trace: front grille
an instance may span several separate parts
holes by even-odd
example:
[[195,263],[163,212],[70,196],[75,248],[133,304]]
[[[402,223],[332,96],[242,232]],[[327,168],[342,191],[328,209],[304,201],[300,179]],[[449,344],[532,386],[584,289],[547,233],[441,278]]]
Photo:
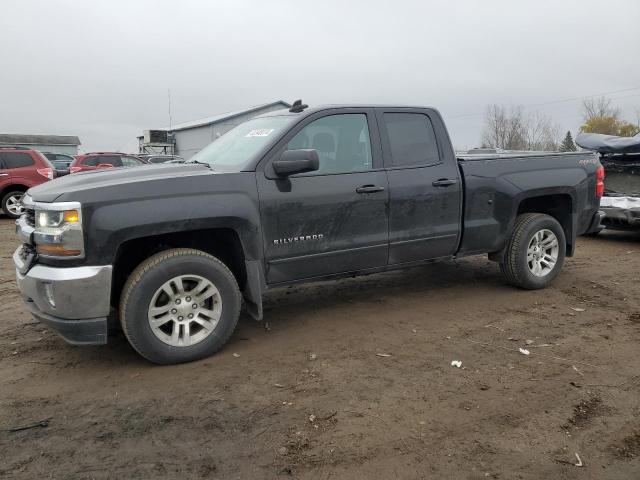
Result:
[[31,208],[26,208],[24,209],[25,219],[26,223],[30,226],[35,227],[35,210]]

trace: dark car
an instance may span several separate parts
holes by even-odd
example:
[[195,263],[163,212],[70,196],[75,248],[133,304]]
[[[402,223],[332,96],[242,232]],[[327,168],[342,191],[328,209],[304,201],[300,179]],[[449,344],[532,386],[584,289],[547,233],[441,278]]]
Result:
[[604,168],[606,177],[604,195],[601,200],[601,209],[605,215],[602,222],[607,229],[616,230],[640,230],[640,133],[632,137],[621,137],[609,135],[586,133],[580,133],[576,139],[576,143],[583,148],[596,151],[600,154],[600,160]]
[[24,192],[29,188],[40,184],[52,179],[56,176],[53,166],[45,156],[38,151],[21,147],[0,147],[0,205],[3,212],[11,218],[18,218],[23,212],[21,201]]
[[60,332],[69,343],[106,344],[108,319],[116,311],[126,337],[137,352],[155,363],[187,362],[213,354],[227,342],[236,327],[242,306],[257,320],[263,319],[263,295],[268,289],[331,278],[350,277],[481,254],[496,262],[508,283],[531,291],[549,286],[560,273],[566,257],[574,254],[578,236],[598,230],[602,216],[597,207],[604,188],[599,158],[591,153],[456,157],[441,115],[427,107],[333,106],[308,109],[296,102],[288,113],[275,112],[243,122],[199,152],[187,162],[69,176],[30,190],[24,199],[26,214],[16,222],[22,244],[14,254],[18,285],[30,314]]
[[71,164],[69,169],[70,173],[95,170],[106,168],[131,167],[141,166],[148,163],[136,156],[117,152],[94,152],[77,155]]
[[42,152],[45,157],[51,162],[57,172],[57,176],[63,176],[69,174],[70,166],[75,159],[72,155],[56,153],[46,152]]

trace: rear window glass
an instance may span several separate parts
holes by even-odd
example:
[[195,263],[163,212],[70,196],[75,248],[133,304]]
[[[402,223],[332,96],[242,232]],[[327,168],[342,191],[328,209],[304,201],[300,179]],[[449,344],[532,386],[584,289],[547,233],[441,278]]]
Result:
[[429,117],[423,114],[411,113],[384,113],[384,120],[390,145],[391,162],[393,166],[411,166],[435,164],[440,162],[434,129]]
[[0,160],[1,158],[3,168],[10,169],[32,166],[34,162],[30,154],[26,153],[18,152],[2,152],[0,155]]
[[88,156],[82,164],[86,166],[96,167],[101,164],[109,164],[115,167],[122,167],[122,162],[119,155],[96,155],[96,156]]

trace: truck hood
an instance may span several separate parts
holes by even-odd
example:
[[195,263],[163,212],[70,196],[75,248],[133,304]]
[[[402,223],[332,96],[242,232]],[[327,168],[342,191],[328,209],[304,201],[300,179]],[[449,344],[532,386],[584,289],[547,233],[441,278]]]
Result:
[[203,175],[214,173],[205,165],[192,163],[188,164],[158,164],[127,168],[116,168],[75,173],[44,183],[29,190],[29,194],[36,202],[53,202],[57,200],[63,195],[67,197],[73,197],[75,193],[127,184],[172,179],[183,177]]

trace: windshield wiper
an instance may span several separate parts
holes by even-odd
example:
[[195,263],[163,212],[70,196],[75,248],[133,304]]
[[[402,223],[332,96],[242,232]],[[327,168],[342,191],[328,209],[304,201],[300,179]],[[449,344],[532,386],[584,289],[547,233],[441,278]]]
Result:
[[194,163],[204,165],[211,169],[212,169],[212,165],[210,163],[204,162],[197,160],[189,160],[184,162],[185,163]]

